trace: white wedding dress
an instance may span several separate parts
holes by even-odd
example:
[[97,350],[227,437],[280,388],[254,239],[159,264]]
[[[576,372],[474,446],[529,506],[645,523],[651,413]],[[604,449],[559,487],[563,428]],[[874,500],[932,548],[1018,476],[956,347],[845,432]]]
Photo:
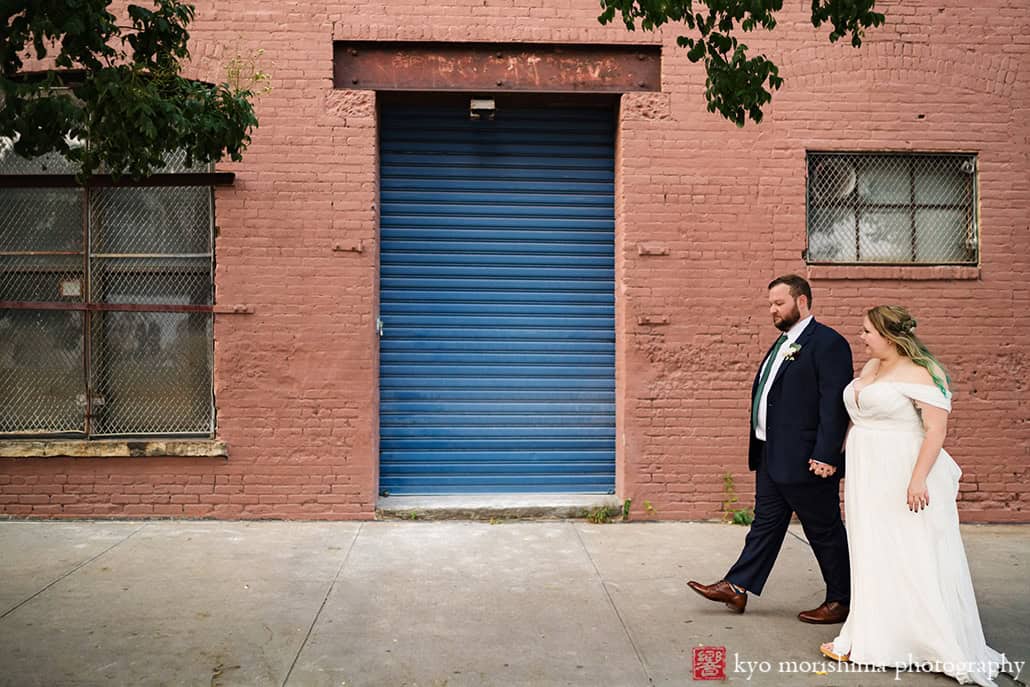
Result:
[[854,380],[844,391],[844,400],[853,424],[846,441],[845,510],[851,565],[851,601],[849,617],[834,641],[834,654],[849,654],[853,663],[894,668],[911,665],[950,675],[960,682],[995,687],[993,681],[1004,661],[1004,656],[986,645],[960,531],[956,503],[961,469],[943,449],[926,479],[930,505],[917,514],[907,509],[907,489],[925,431],[913,399],[950,411],[950,398],[933,386],[883,380],[864,386],[856,399]]

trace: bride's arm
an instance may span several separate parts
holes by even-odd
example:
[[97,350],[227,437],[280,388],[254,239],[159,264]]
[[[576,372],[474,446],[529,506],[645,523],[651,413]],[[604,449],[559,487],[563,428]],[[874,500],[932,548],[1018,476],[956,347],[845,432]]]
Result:
[[907,492],[907,498],[909,509],[916,512],[929,505],[929,496],[926,485],[926,480],[942,449],[947,429],[947,410],[922,402],[916,401],[916,405],[920,411],[925,433],[911,477]]

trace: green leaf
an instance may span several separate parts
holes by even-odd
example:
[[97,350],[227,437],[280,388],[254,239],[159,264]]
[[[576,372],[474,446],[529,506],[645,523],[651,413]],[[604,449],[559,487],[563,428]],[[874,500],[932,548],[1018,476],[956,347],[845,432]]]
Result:
[[[184,149],[190,159],[204,164],[228,157],[238,161],[250,141],[250,133],[258,124],[252,104],[254,94],[247,86],[209,85],[180,78],[180,61],[189,58],[187,27],[196,14],[193,6],[179,0],[155,0],[154,9],[131,4],[126,7],[132,27],[123,29],[108,10],[111,0],[52,0],[47,2],[0,4],[0,24],[8,28],[0,38],[0,136],[16,137],[15,152],[27,158],[57,152],[80,164],[80,173],[84,178],[102,166],[116,175],[146,176],[161,168],[167,154]],[[66,85],[57,70],[26,80],[19,73],[23,65],[19,56],[30,45],[43,57],[55,45],[57,67],[82,67],[84,74]],[[88,147],[70,149],[64,137],[69,134],[89,140]],[[130,48],[128,55],[116,47],[119,43]],[[69,90],[53,90],[65,84]]]
[[[603,11],[599,21],[606,23],[618,12],[629,29],[633,29],[638,19],[645,30],[652,30],[670,21],[682,22],[691,33],[677,37],[677,45],[688,49],[687,56],[691,62],[703,61],[707,75],[705,93],[708,111],[717,113],[742,127],[749,118],[757,124],[763,119],[763,107],[771,101],[771,91],[781,88],[783,81],[775,64],[764,56],[749,57],[746,46],[737,44],[739,32],[777,28],[776,13],[783,9],[783,0],[711,0],[698,7],[708,13],[694,10],[692,0],[600,0]],[[884,15],[875,11],[875,0],[812,0],[811,21],[817,27],[830,22],[829,41],[834,42],[847,35],[855,48],[860,46],[866,30],[883,25]]]

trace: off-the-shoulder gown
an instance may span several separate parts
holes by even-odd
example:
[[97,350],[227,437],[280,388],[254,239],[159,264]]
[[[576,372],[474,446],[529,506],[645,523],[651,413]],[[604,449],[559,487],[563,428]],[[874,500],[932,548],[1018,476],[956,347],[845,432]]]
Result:
[[951,411],[951,398],[935,386],[881,380],[857,389],[855,380],[844,390],[844,401],[853,423],[846,442],[845,512],[852,570],[850,615],[834,641],[834,652],[860,664],[892,667],[928,664],[962,682],[991,686],[1004,656],[986,645],[960,530],[956,501],[961,470],[949,454],[942,450],[926,479],[930,505],[916,514],[907,507],[907,489],[925,432],[915,400]]

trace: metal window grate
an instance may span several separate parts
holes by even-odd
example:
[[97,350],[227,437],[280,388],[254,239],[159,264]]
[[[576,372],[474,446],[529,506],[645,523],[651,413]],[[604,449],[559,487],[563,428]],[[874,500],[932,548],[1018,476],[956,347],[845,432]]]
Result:
[[[0,434],[34,435],[77,434],[85,436],[211,434],[214,429],[213,392],[213,196],[210,186],[96,188],[0,189]],[[11,173],[10,157],[0,161],[0,173]]]
[[212,423],[210,382],[212,369],[212,316],[207,313],[151,312],[101,312],[92,317],[92,357],[90,387],[92,391],[92,432],[98,435],[211,433]]
[[83,289],[83,191],[75,189],[0,189],[0,301],[81,301]]
[[205,187],[130,188],[98,189],[91,193],[90,212],[90,292],[92,300],[105,303],[146,304],[211,305],[213,296],[211,284],[212,237],[211,226],[210,189]]
[[976,264],[978,260],[978,231],[976,211],[976,156],[968,154],[910,154],[808,153],[808,240],[807,259],[808,263],[883,264]]
[[5,309],[0,311],[0,433],[50,434],[57,433],[81,433],[85,431],[85,394],[83,360],[83,313],[74,311],[49,311]]
[[[80,168],[78,164],[58,153],[51,153],[30,159],[19,156],[14,152],[12,139],[0,136],[0,175],[55,174],[76,174]],[[203,164],[194,161],[192,165],[186,165],[186,152],[181,150],[168,153],[163,158],[164,166],[154,169],[154,173],[162,174],[181,173],[213,172],[215,167],[214,163]],[[107,173],[109,169],[101,166],[97,173]]]
[[16,175],[21,174],[74,174],[78,172],[79,166],[59,153],[51,153],[30,159],[19,156],[13,150],[14,143],[10,138],[0,137],[0,174]]

